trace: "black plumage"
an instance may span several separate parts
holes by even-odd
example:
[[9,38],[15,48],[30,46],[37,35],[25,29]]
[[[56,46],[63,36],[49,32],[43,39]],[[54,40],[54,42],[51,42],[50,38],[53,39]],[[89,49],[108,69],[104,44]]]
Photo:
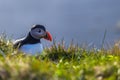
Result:
[[36,39],[32,37],[30,33],[29,33],[27,37],[24,39],[19,41],[14,44],[14,48],[20,48],[22,45],[27,44],[32,44],[41,43],[40,39]]

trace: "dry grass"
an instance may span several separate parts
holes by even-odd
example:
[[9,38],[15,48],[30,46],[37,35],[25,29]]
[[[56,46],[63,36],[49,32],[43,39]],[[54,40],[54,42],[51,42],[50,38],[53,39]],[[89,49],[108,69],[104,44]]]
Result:
[[1,53],[0,60],[0,80],[120,80],[120,53],[119,42],[115,44],[112,48],[107,50],[103,49],[98,50],[94,49],[88,50],[84,48],[79,47],[78,45],[74,45],[74,43],[72,43],[68,46],[66,46],[64,41],[61,41],[59,44],[54,42],[52,46],[48,48],[45,48],[45,49],[42,55],[32,56],[26,55],[22,53],[20,53],[16,50],[13,49],[13,44],[8,40],[4,37],[1,37],[0,40],[0,55]]

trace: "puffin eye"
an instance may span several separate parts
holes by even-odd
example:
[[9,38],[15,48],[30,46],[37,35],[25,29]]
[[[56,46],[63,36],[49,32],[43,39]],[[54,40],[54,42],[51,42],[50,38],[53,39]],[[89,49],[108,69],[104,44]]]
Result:
[[41,31],[42,30],[37,31],[40,33]]

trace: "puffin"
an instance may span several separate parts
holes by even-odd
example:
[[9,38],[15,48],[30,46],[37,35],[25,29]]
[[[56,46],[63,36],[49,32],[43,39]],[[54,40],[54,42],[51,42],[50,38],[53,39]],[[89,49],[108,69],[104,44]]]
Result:
[[41,39],[45,39],[49,41],[52,41],[52,36],[50,32],[46,30],[45,26],[38,24],[34,25],[33,25],[26,37],[25,37],[21,39],[17,39],[14,43],[13,47],[16,49],[17,49],[22,52],[26,54],[34,55],[37,54],[41,54],[43,50],[43,46],[41,42]]

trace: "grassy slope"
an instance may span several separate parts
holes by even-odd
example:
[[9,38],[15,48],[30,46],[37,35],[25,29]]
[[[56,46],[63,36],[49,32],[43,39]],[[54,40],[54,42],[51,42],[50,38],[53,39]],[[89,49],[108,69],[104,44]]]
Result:
[[[25,55],[12,48],[12,43],[3,38],[1,38],[0,41],[0,54],[1,52],[0,61],[0,80],[120,80],[120,49],[116,46],[109,50],[103,50],[103,49],[98,51],[94,49],[88,50],[81,48],[72,44],[70,44],[67,48],[65,47],[63,42],[59,44],[54,43],[50,48],[46,48],[42,55],[33,56]],[[3,53],[5,54],[3,57]]]

